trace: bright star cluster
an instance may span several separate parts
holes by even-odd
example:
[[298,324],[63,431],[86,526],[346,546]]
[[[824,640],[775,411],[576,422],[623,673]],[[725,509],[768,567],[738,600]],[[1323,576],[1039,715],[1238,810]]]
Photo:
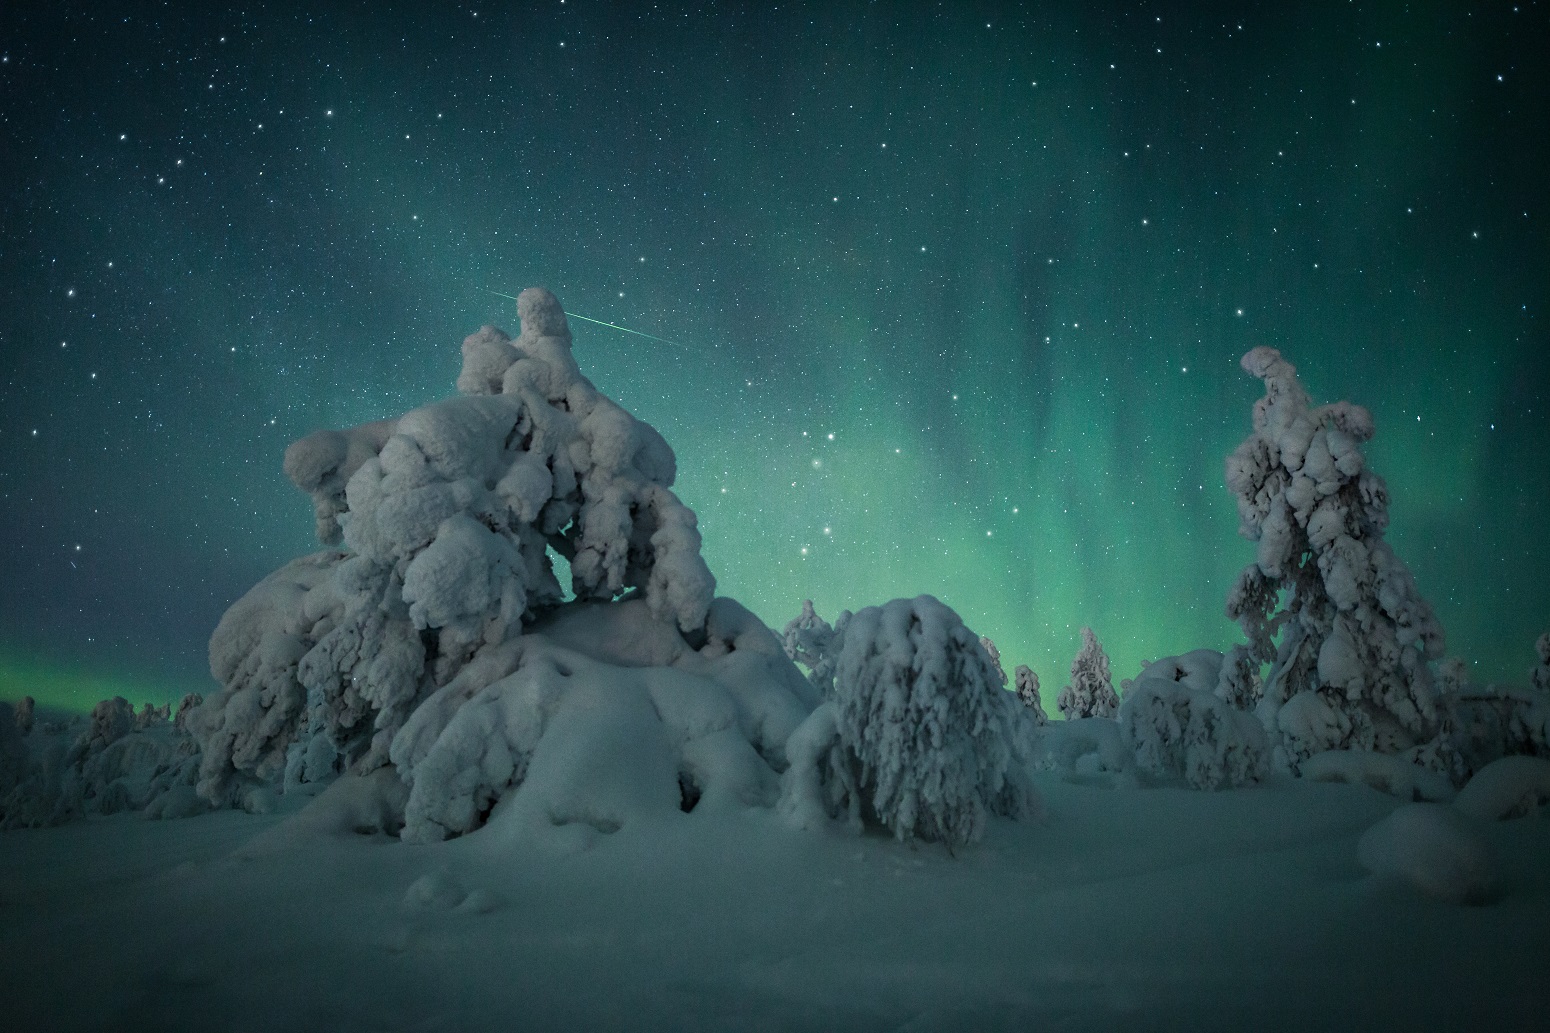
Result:
[[679,454],[679,493],[696,511],[719,585],[778,629],[811,597],[822,615],[921,593],[935,594],[1057,693],[1087,624],[1096,630],[1120,679],[1154,657],[1238,640],[1221,611],[1233,574],[1253,557],[1222,481],[1223,457],[1246,435],[1259,386],[1236,363],[1254,345],[1280,347],[1317,401],[1345,398],[1371,408],[1379,431],[1367,454],[1393,493],[1390,537],[1478,679],[1523,681],[1536,635],[1550,626],[1550,345],[1542,319],[1550,287],[1544,179],[1550,86],[1545,8],[1268,7],[1239,15],[1116,4],[984,13],[956,4],[414,6],[373,12],[178,1],[164,6],[10,5],[0,14],[0,353],[0,528],[0,698],[38,690],[78,707],[107,680],[170,697],[207,686],[203,646],[225,607],[272,568],[314,548],[308,500],[282,478],[284,446],[313,429],[386,418],[453,391],[462,337],[488,321],[517,329],[508,293],[544,284],[575,314],[652,336],[573,319],[577,360],[598,386],[662,432]]

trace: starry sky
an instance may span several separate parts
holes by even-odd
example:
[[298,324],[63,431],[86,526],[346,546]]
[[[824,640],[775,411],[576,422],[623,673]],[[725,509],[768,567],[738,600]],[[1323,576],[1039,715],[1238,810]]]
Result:
[[679,455],[678,493],[697,513],[719,585],[778,629],[810,597],[822,614],[929,592],[1057,693],[1088,624],[1109,651],[1117,683],[1150,658],[1238,641],[1222,603],[1253,546],[1239,538],[1222,459],[1247,433],[1258,388],[1237,359],[1261,343],[1282,349],[1317,402],[1344,398],[1371,408],[1379,430],[1366,452],[1393,494],[1390,538],[1479,680],[1525,681],[1535,635],[1550,625],[1550,468],[1549,9],[1545,3],[1027,4],[342,3],[237,5],[173,2],[0,5],[0,693],[81,707],[112,693],[156,701],[210,688],[204,645],[224,609],[273,567],[315,548],[309,502],[280,472],[285,444],[315,429],[389,417],[453,392],[462,337],[487,322],[518,330],[509,292],[544,284],[572,311],[658,336],[667,344],[573,320],[577,360],[600,388],[662,431]]

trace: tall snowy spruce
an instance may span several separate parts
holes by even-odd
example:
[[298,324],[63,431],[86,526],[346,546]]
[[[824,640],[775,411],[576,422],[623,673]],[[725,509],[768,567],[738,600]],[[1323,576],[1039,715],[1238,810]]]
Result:
[[1257,708],[1263,722],[1278,738],[1277,762],[1293,768],[1313,753],[1339,748],[1358,748],[1391,753],[1412,748],[1435,734],[1437,717],[1428,662],[1444,655],[1443,632],[1407,568],[1382,539],[1388,523],[1388,492],[1383,479],[1366,467],[1360,446],[1374,435],[1369,411],[1345,401],[1314,407],[1297,381],[1295,368],[1273,349],[1260,346],[1243,357],[1242,368],[1265,383],[1265,394],[1254,406],[1253,431],[1226,461],[1226,483],[1237,499],[1242,535],[1256,543],[1256,558],[1240,574],[1228,597],[1227,615],[1239,623],[1248,641],[1247,663],[1232,665],[1222,694],[1251,699],[1249,668],[1269,664]]
[[1119,705],[1118,697],[1113,688],[1108,658],[1089,626],[1081,629],[1083,644],[1072,664],[1070,684],[1062,688],[1057,700],[1057,707],[1066,719],[1071,720],[1092,717],[1112,718],[1116,715]]
[[[409,790],[403,818],[406,839],[439,839],[481,827],[496,802],[512,795],[511,819],[551,828],[578,823],[609,832],[633,817],[725,803],[773,805],[787,737],[819,700],[768,629],[732,600],[716,599],[694,515],[671,491],[677,460],[662,437],[595,389],[575,364],[565,313],[547,290],[528,289],[518,298],[519,338],[488,326],[464,340],[459,394],[388,421],[310,435],[287,449],[284,471],[313,498],[319,534],[333,548],[293,561],[263,581],[228,610],[210,641],[211,669],[223,688],[190,714],[187,726],[202,748],[199,792],[214,803],[236,799],[253,784],[326,781],[344,770],[361,777],[388,767]],[[568,559],[575,602],[564,604],[549,552]]]
[[1038,797],[1028,778],[1033,719],[1004,686],[1001,672],[979,640],[950,608],[928,595],[859,610],[847,620],[831,700],[817,709],[791,738],[782,807],[801,825],[811,826],[839,816],[854,826],[882,824],[902,840],[939,841],[952,848],[979,840],[989,814],[1018,818],[1038,810]]

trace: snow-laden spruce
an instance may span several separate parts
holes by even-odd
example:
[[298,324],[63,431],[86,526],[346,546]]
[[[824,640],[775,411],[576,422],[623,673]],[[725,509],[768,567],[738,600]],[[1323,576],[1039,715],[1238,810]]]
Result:
[[1083,627],[1081,631],[1083,644],[1072,664],[1070,684],[1062,688],[1057,700],[1057,707],[1068,720],[1092,717],[1112,718],[1118,710],[1119,701],[1112,684],[1108,658],[1090,627]]
[[[1243,368],[1264,382],[1266,393],[1254,406],[1253,431],[1227,459],[1225,480],[1237,499],[1243,536],[1257,543],[1256,558],[1241,573],[1228,598],[1227,615],[1238,621],[1248,640],[1250,664],[1270,664],[1259,706],[1260,716],[1277,735],[1280,762],[1294,768],[1301,759],[1329,749],[1356,748],[1399,753],[1433,736],[1437,720],[1429,662],[1443,655],[1443,632],[1408,570],[1381,537],[1388,523],[1388,493],[1384,481],[1366,466],[1360,446],[1374,435],[1369,411],[1344,401],[1314,408],[1296,379],[1295,368],[1273,348],[1259,347],[1243,356]],[[1249,697],[1239,676],[1232,695]]]
[[857,829],[866,822],[884,825],[900,840],[916,838],[957,847],[981,838],[989,814],[1020,818],[1037,810],[1039,801],[1028,777],[1033,721],[1004,686],[991,657],[954,611],[929,595],[858,610],[847,622],[831,700],[819,707],[792,737],[787,750],[792,765],[785,775],[783,809],[800,825],[811,827],[841,816]]
[[[211,668],[222,689],[194,711],[186,724],[203,749],[199,789],[211,801],[236,800],[248,784],[323,782],[346,770],[363,775],[389,765],[409,787],[403,833],[409,839],[436,839],[477,829],[509,797],[509,814],[551,829],[576,823],[607,831],[637,818],[731,800],[748,805],[773,804],[786,738],[819,701],[768,629],[731,600],[713,600],[715,581],[702,559],[695,515],[671,492],[677,460],[662,437],[604,396],[579,372],[564,311],[549,292],[530,288],[517,299],[523,333],[514,340],[490,326],[464,340],[459,396],[424,406],[392,421],[310,435],[286,450],[285,472],[313,497],[319,535],[334,548],[295,560],[265,579],[227,612],[211,640]],[[549,550],[569,560],[575,601],[563,605]]]

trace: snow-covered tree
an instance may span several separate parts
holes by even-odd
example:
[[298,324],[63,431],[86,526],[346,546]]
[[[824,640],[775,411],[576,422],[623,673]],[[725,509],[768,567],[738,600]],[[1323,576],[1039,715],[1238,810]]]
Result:
[[1535,646],[1539,663],[1530,671],[1530,681],[1534,688],[1542,692],[1550,693],[1550,630],[1538,636]]
[[205,749],[201,790],[215,798],[236,771],[267,779],[285,768],[285,753],[302,737],[325,736],[346,760],[367,771],[387,763],[392,740],[420,699],[453,679],[478,651],[518,636],[524,624],[562,599],[548,550],[567,558],[577,598],[609,600],[633,587],[641,590],[653,613],[689,632],[702,627],[716,583],[702,559],[695,515],[672,494],[676,457],[661,436],[596,390],[575,364],[565,314],[552,294],[535,287],[518,298],[523,333],[515,340],[490,326],[464,340],[460,396],[417,408],[399,419],[309,435],[286,449],[285,472],[314,498],[320,538],[346,547],[297,560],[262,583],[228,612],[211,641],[211,670],[224,688],[194,715],[191,727]]
[[[509,830],[572,837],[610,833],[641,816],[663,821],[690,811],[774,804],[788,736],[821,700],[767,627],[732,599],[714,599],[714,580],[701,557],[695,515],[672,494],[676,457],[657,433],[598,392],[577,368],[564,312],[549,292],[530,288],[517,299],[523,333],[514,340],[490,326],[464,340],[460,396],[421,407],[396,420],[311,435],[287,449],[285,471],[313,497],[319,533],[333,548],[293,561],[268,577],[228,610],[211,640],[211,666],[221,690],[177,715],[202,748],[198,790],[212,803],[350,774],[381,791],[375,807],[410,841],[436,840],[481,828],[499,800]],[[574,601],[563,602],[549,552],[569,560]]]
[[1223,683],[1224,655],[1213,650],[1200,650],[1146,664],[1136,679],[1124,681],[1119,717],[1122,734],[1134,757],[1137,770],[1156,778],[1182,779],[1194,788],[1211,789],[1238,786],[1259,781],[1269,772],[1270,750],[1263,728],[1253,714],[1232,705],[1214,690]]
[[1025,711],[1003,688],[987,652],[954,611],[928,595],[859,610],[848,622],[831,701],[818,709],[792,737],[792,768],[786,775],[786,806],[805,823],[821,812],[888,827],[899,838],[945,842],[951,848],[973,842],[982,835],[988,814],[1021,817],[1037,807],[1037,797],[1027,777],[1027,752],[1032,723]]
[[1432,735],[1436,722],[1429,662],[1443,655],[1443,632],[1406,567],[1381,538],[1388,522],[1388,492],[1383,480],[1366,467],[1360,445],[1374,435],[1371,416],[1365,409],[1342,401],[1313,408],[1292,367],[1275,349],[1260,346],[1243,357],[1243,368],[1265,383],[1266,394],[1254,406],[1253,431],[1226,461],[1226,481],[1237,500],[1243,536],[1257,543],[1256,559],[1241,572],[1229,596],[1227,612],[1245,631],[1253,664],[1270,664],[1260,705],[1261,718],[1280,735],[1282,761],[1292,766],[1312,753],[1345,746],[1399,752]]
[[785,625],[782,634],[784,651],[790,659],[808,668],[810,681],[826,697],[832,694],[834,671],[843,641],[843,630],[850,616],[849,611],[842,611],[833,627],[816,614],[811,600],[804,600],[801,614]]
[[1028,709],[1036,724],[1042,726],[1048,723],[1048,717],[1042,706],[1038,676],[1026,665],[1018,665],[1014,672],[1016,693],[1021,703]]
[[1119,700],[1112,685],[1108,658],[1089,626],[1081,630],[1083,644],[1072,664],[1070,684],[1062,688],[1057,700],[1057,707],[1067,720],[1091,717],[1112,718],[1118,710]]

